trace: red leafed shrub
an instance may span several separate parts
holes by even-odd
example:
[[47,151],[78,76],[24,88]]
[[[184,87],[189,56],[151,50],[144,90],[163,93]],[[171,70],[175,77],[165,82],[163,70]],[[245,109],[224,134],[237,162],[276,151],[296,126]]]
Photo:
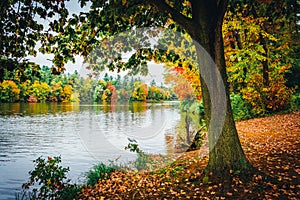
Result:
[[35,95],[31,95],[27,100],[27,102],[31,103],[35,103],[38,102],[37,97],[36,99]]
[[252,106],[253,108],[258,114],[263,113],[270,111],[277,111],[284,108],[288,103],[294,91],[286,86],[285,85],[285,81],[283,77],[271,78],[270,77],[270,82],[268,86],[264,86],[263,81],[263,79],[261,75],[256,75],[250,82],[249,80],[248,87],[243,89],[242,90],[243,98],[249,102]]

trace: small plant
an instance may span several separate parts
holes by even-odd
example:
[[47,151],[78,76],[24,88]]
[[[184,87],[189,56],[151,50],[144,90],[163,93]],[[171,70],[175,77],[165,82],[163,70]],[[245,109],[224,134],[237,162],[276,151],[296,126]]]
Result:
[[87,173],[87,185],[93,185],[97,184],[97,183],[99,179],[105,179],[109,177],[110,173],[113,173],[111,172],[115,171],[115,167],[112,166],[114,165],[106,165],[103,163],[99,163],[101,164],[96,165],[88,172]]
[[[61,162],[61,157],[60,156],[56,157],[48,157],[46,160],[40,157],[34,160],[35,166],[34,170],[29,172],[30,176],[28,183],[24,183],[22,187],[24,191],[23,193],[27,195],[29,199],[73,199],[74,193],[76,194],[79,190],[76,185],[72,185],[69,183],[71,179],[67,179],[67,174],[69,171],[69,167],[65,168],[59,165]],[[31,190],[30,186],[38,185],[36,184],[40,185]]]
[[136,152],[138,157],[137,158],[133,163],[134,167],[138,170],[145,170],[150,168],[149,164],[153,162],[153,161],[149,155],[148,155],[140,149],[138,145],[136,140],[128,138],[128,139],[130,143],[125,147],[125,150],[129,149],[129,151],[134,152]]

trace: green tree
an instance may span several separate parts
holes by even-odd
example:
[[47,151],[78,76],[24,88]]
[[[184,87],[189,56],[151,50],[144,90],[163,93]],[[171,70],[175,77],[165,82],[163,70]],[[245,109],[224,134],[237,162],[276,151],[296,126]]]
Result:
[[117,90],[121,89],[122,85],[121,81],[121,77],[118,73],[117,78],[113,81],[113,85],[116,87],[116,91]]
[[164,91],[160,88],[157,87],[153,85],[151,85],[148,90],[148,94],[147,99],[151,100],[155,100],[159,101],[160,100],[164,100]]
[[22,101],[26,101],[29,97],[31,93],[30,90],[30,88],[31,82],[28,80],[20,84],[20,88],[21,90],[20,94],[20,98]]
[[94,93],[95,89],[97,86],[97,81],[92,79],[88,77],[89,78],[81,78],[80,80],[80,84],[81,86],[79,90],[80,98],[79,96],[80,102],[90,103],[93,102],[94,97]]
[[51,69],[47,66],[42,66],[41,70],[40,71],[40,81],[43,82],[48,83],[46,84],[50,85],[52,80],[54,79],[54,75],[52,73]]
[[150,84],[152,86],[156,86],[156,83],[154,79],[153,79]]
[[103,100],[105,101],[110,94],[107,94],[111,91],[107,91],[107,89],[108,83],[104,80],[100,80],[96,87],[95,88],[94,95],[93,93],[93,98],[95,102],[101,102]]
[[79,74],[77,70],[76,69],[74,73],[69,75],[68,77],[69,81],[69,83],[72,87],[73,88],[73,92],[72,96],[75,98],[71,100],[74,101],[78,102],[79,101],[80,91],[81,86],[80,83],[80,79],[81,79]]
[[[1,0],[0,5],[1,9],[0,14],[0,28],[1,26],[0,35],[0,81],[2,81],[4,77],[10,77],[14,72],[26,77],[25,69],[30,68],[34,71],[39,71],[39,66],[29,61],[26,57],[29,55],[36,56],[37,53],[36,48],[36,43],[50,36],[51,34],[44,31],[44,27],[41,22],[36,21],[37,17],[49,20],[57,14],[59,18],[59,22],[64,23],[68,14],[68,12],[63,1],[41,1],[35,0],[31,1],[23,0]],[[57,20],[54,24],[58,24]]]
[[[296,0],[277,0],[279,1],[267,0],[252,1],[244,0],[231,0],[229,9],[236,15],[239,15],[241,18],[248,19],[259,21],[259,23],[253,23],[262,30],[256,34],[256,43],[262,46],[261,56],[267,58],[261,61],[262,67],[263,84],[268,87],[270,77],[268,73],[272,70],[270,65],[277,61],[279,65],[293,65],[293,67],[299,67],[299,59],[297,55],[299,51],[299,14],[299,2]],[[243,38],[240,34],[243,32],[237,30],[232,34],[232,38],[239,40]],[[271,39],[269,35],[272,35],[276,40]],[[247,35],[247,32],[243,33]],[[238,45],[240,49],[242,47]]]
[[103,80],[106,82],[110,81],[110,78],[108,74],[109,73],[105,73]]

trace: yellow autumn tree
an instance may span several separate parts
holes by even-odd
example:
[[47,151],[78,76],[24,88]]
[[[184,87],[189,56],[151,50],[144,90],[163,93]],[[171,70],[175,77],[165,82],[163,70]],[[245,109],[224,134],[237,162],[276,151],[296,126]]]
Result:
[[15,102],[19,100],[20,96],[20,90],[15,82],[10,80],[5,80],[1,83],[0,84],[0,101],[3,102]]

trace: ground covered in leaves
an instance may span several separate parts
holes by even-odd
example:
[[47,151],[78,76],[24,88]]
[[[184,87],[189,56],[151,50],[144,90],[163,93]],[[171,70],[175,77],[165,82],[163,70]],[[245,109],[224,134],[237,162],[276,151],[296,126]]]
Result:
[[[212,176],[204,176],[202,171],[206,165],[208,157],[199,158],[199,151],[195,151],[187,153],[180,159],[158,170],[150,172],[124,172],[116,171],[112,173],[109,179],[101,180],[94,187],[90,186],[83,188],[80,194],[80,199],[281,199],[300,199],[300,111],[294,113],[254,119],[245,121],[237,122],[237,127],[242,145],[246,155],[254,166],[262,172],[269,175],[265,177],[260,174],[255,174],[249,177],[249,181],[245,182],[239,178],[239,172],[232,172],[232,181],[229,183],[223,183]],[[271,177],[272,181],[267,177]]]

